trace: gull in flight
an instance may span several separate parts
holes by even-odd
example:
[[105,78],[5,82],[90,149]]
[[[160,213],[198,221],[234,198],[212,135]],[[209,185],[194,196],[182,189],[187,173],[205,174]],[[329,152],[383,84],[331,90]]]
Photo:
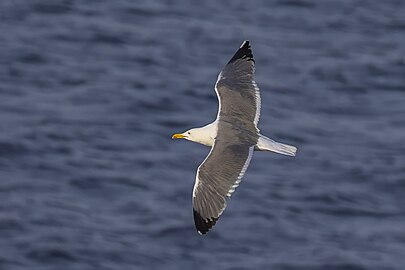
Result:
[[197,170],[192,196],[193,214],[196,228],[199,234],[205,234],[214,226],[226,207],[228,199],[239,184],[248,167],[254,150],[263,151],[270,151],[289,156],[295,156],[297,148],[293,146],[277,142],[261,134],[257,126],[259,120],[261,104],[259,89],[254,79],[255,63],[249,41],[244,41],[238,50],[220,73],[215,85],[215,89],[219,102],[219,107],[216,120],[208,125],[198,128],[194,128],[180,134],[174,134],[171,138],[176,139],[181,138],[212,147],[208,155]]

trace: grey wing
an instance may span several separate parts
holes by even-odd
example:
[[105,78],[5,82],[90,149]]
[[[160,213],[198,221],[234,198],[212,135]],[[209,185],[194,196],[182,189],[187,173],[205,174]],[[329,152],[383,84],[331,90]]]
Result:
[[250,162],[254,147],[250,144],[239,144],[229,143],[223,140],[216,140],[208,156],[199,167],[197,171],[196,179],[193,191],[193,210],[195,225],[199,234],[204,234],[215,225],[215,223],[226,207],[226,198],[230,196],[239,184]]
[[231,119],[232,121],[239,120],[254,123],[256,127],[259,120],[261,103],[259,89],[254,79],[255,62],[253,58],[252,50],[249,41],[244,41],[241,46],[221,72],[216,83],[215,88],[219,101],[219,109],[217,119]]

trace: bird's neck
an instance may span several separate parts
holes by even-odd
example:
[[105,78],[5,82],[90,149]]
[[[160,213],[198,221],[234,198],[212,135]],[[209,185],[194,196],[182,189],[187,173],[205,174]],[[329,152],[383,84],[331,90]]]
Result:
[[215,122],[209,124],[200,128],[197,128],[198,132],[198,136],[196,136],[195,141],[195,142],[208,146],[212,147],[215,137],[216,139],[218,127],[216,120]]

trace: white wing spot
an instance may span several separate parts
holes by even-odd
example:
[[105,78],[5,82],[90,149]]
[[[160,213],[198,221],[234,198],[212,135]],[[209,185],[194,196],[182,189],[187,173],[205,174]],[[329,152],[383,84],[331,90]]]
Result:
[[254,123],[255,123],[257,127],[257,125],[259,121],[260,116],[261,104],[261,99],[259,89],[255,81],[253,79],[252,84],[253,85],[255,90],[256,104],[256,114],[254,119]]
[[246,171],[250,163],[253,153],[254,147],[250,147],[249,152],[249,153],[248,157],[243,166],[241,172],[240,172],[238,177],[235,182],[230,189],[227,194],[227,197],[230,197],[235,190],[236,187],[238,187],[240,182],[241,182],[242,178]]

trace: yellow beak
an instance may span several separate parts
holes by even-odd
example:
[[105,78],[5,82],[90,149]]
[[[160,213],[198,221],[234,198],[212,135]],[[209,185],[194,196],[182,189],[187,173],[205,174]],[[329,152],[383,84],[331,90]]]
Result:
[[174,134],[172,137],[172,139],[178,139],[185,138],[185,136],[181,134]]

